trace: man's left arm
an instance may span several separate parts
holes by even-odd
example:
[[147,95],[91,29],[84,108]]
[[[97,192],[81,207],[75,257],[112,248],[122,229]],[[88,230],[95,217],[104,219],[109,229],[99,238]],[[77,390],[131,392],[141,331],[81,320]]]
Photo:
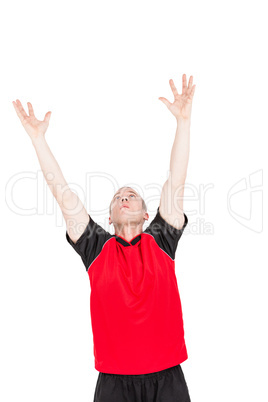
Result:
[[171,153],[170,164],[170,171],[169,176],[162,189],[159,208],[159,212],[162,218],[177,229],[181,229],[185,221],[183,209],[183,205],[184,185],[186,180],[190,146],[190,133],[191,115],[192,101],[196,85],[192,86],[193,76],[190,77],[188,87],[185,73],[182,78],[182,95],[178,94],[177,90],[172,80],[169,81],[175,99],[173,103],[170,103],[166,98],[159,98],[168,108],[175,117],[177,122],[177,127],[174,141]]

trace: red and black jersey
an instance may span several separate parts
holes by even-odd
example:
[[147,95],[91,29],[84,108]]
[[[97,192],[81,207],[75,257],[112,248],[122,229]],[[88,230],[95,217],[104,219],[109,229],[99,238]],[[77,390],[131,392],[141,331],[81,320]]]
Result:
[[91,321],[93,336],[95,368],[99,372],[130,375],[152,373],[180,364],[188,358],[185,342],[182,309],[175,271],[175,254],[178,242],[188,221],[187,217],[184,213],[185,220],[182,229],[177,229],[165,221],[160,214],[158,206],[156,215],[145,231],[135,237],[129,242],[120,236],[112,235],[95,222],[91,216],[88,225],[76,243],[72,242],[66,230],[66,239],[81,257],[89,277],[91,289],[90,302]]

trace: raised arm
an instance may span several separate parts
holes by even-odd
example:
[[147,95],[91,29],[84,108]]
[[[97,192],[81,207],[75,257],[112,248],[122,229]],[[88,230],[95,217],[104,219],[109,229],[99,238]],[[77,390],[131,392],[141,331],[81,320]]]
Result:
[[193,80],[193,76],[190,76],[188,87],[185,74],[182,75],[182,95],[178,94],[177,90],[172,79],[169,81],[174,97],[174,102],[172,103],[165,98],[161,97],[159,98],[167,107],[175,117],[177,122],[177,127],[174,141],[171,153],[170,164],[170,172],[167,181],[164,183],[161,195],[159,210],[160,215],[169,223],[176,228],[179,229],[183,226],[184,222],[183,202],[184,186],[186,178],[189,157],[190,143],[190,130],[192,103],[196,85],[192,86]]
[[66,224],[68,233],[71,239],[76,242],[83,232],[89,221],[89,215],[78,197],[69,187],[56,160],[49,147],[45,138],[45,134],[48,127],[51,114],[51,112],[47,112],[43,121],[38,120],[34,114],[33,108],[30,102],[27,103],[28,106],[29,116],[25,111],[20,101],[17,98],[16,102],[12,102],[16,112],[24,128],[28,134],[31,140],[35,150],[45,179],[63,214]]

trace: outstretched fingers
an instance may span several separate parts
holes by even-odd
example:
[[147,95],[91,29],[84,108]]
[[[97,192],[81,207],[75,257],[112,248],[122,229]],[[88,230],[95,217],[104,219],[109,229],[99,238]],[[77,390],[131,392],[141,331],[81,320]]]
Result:
[[[193,76],[190,76],[189,83],[187,87],[187,81],[186,74],[183,74],[182,77],[182,95],[188,95],[192,93],[191,90],[192,90],[193,82]],[[172,79],[170,79],[170,85],[173,93],[175,97],[179,95],[177,90]]]
[[188,98],[189,102],[191,102],[193,98],[196,86],[195,84],[191,89],[190,94],[189,92]]
[[187,90],[187,85],[186,74],[183,74],[182,79],[182,94],[185,94]]
[[[186,96],[187,94],[188,99],[191,99],[192,100],[194,94],[195,86],[195,84],[193,87],[193,76],[190,76],[188,87],[186,86],[185,90],[184,88],[185,94]],[[186,74],[185,76],[185,86],[186,84]]]
[[174,97],[178,96],[179,95],[177,90],[172,79],[169,80],[169,81],[172,91],[174,95]]
[[167,99],[163,97],[159,97],[158,99],[162,101],[167,107],[168,108],[169,108],[171,104]]
[[14,103],[14,101],[12,102],[16,112],[21,121],[22,122],[27,119],[28,116],[25,111],[20,101],[17,99]]
[[52,112],[50,111],[48,112],[47,112],[44,118],[45,123],[46,122],[49,122],[51,115]]
[[34,116],[34,113],[32,105],[30,102],[27,102],[29,114],[29,116]]
[[188,88],[187,85],[186,74],[184,74],[183,85],[183,89],[182,93],[188,96],[191,94],[192,89],[193,85],[193,80],[195,78],[191,75],[189,79]]

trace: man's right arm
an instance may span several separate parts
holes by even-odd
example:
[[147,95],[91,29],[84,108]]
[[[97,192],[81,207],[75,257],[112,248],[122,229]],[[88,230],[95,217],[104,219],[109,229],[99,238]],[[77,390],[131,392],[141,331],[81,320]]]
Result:
[[66,221],[67,231],[72,241],[76,242],[82,234],[90,221],[89,215],[80,200],[75,193],[71,191],[54,156],[51,151],[45,139],[45,134],[48,127],[52,111],[47,112],[43,121],[37,119],[34,113],[33,107],[31,103],[27,102],[29,115],[26,113],[19,99],[15,101],[11,101],[19,118],[23,126],[30,138],[35,149],[44,177],[51,191],[62,211],[65,221]]
[[44,136],[39,136],[34,139],[32,137],[32,142],[34,147],[45,179],[63,214],[66,224],[67,231],[72,241],[76,242],[80,236],[81,236],[89,222],[89,215],[84,206],[79,198],[69,187],[56,160],[49,147]]

